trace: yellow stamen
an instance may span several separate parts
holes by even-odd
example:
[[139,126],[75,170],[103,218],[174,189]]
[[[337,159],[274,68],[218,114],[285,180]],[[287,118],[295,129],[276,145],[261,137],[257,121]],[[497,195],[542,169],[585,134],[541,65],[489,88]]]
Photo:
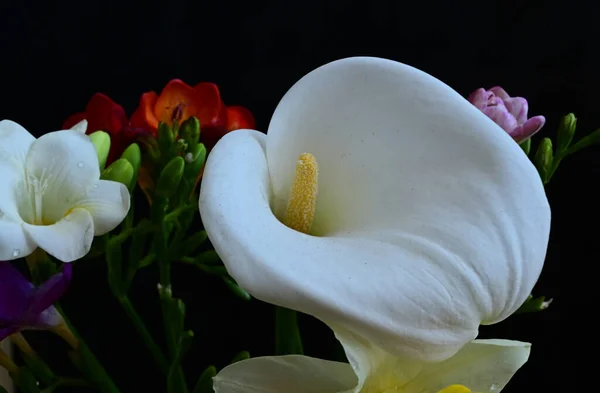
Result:
[[318,186],[318,165],[315,157],[309,153],[304,153],[299,156],[296,167],[296,173],[288,202],[284,224],[292,229],[309,235],[314,218]]
[[456,385],[451,385],[443,389],[436,393],[471,393],[470,389],[463,385],[454,384]]

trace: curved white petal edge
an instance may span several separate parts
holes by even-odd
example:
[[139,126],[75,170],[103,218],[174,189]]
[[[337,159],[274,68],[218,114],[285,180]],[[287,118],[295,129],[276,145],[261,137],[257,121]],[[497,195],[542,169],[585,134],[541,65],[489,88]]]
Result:
[[0,260],[12,260],[25,257],[39,247],[62,262],[72,262],[86,255],[90,249],[94,236],[108,232],[120,224],[128,213],[130,206],[130,194],[123,184],[101,180],[98,159],[94,146],[85,132],[87,122],[81,121],[74,129],[50,132],[37,139],[21,126],[9,120],[1,120],[0,125]]
[[[479,325],[495,323],[507,318],[526,300],[539,276],[545,259],[550,227],[550,209],[539,174],[523,151],[503,130],[446,84],[423,72],[398,62],[377,58],[359,57],[339,60],[320,67],[297,82],[281,100],[271,120],[267,135],[251,130],[233,131],[220,140],[210,154],[204,172],[199,202],[202,219],[210,239],[234,279],[251,294],[261,300],[310,314],[333,326],[339,326],[398,356],[436,362],[448,358],[477,336]],[[304,152],[313,153],[319,165],[319,191],[312,237],[292,230],[280,223],[294,178],[297,157]]]
[[530,343],[505,340],[476,340],[468,344],[455,355],[443,362],[426,364],[392,356],[385,352],[359,343],[346,340],[342,341],[350,360],[351,364],[329,361],[298,355],[261,357],[246,360],[229,365],[219,372],[212,382],[216,393],[346,393],[373,392],[436,393],[452,385],[462,385],[473,392],[490,393],[498,393],[504,388],[513,376],[527,361],[530,351]]

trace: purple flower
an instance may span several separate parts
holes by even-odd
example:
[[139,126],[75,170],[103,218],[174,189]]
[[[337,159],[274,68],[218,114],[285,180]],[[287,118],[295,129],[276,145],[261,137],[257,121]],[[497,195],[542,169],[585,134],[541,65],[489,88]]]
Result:
[[537,116],[527,119],[528,103],[526,99],[521,97],[510,97],[505,90],[498,86],[487,90],[480,88],[474,91],[468,98],[468,100],[508,133],[516,142],[520,143],[528,139],[542,128],[545,123],[545,116]]
[[72,268],[70,264],[64,264],[62,271],[53,276],[43,284],[37,288],[30,282],[16,269],[8,262],[0,262],[0,341],[9,336],[24,329],[45,329],[57,326],[62,322],[62,318],[53,305],[66,291],[72,278]]

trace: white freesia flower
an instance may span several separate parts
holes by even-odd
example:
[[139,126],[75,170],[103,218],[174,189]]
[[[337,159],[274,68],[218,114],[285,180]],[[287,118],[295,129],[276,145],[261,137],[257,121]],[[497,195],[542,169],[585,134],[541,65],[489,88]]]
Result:
[[527,361],[531,344],[506,340],[476,340],[468,344],[452,357],[440,363],[425,363],[398,358],[367,344],[352,336],[338,336],[345,348],[350,364],[330,361],[297,355],[262,357],[250,359],[235,363],[223,369],[214,379],[214,388],[216,393],[416,393],[499,393],[519,368]]
[[0,260],[11,260],[27,256],[39,247],[63,262],[71,262],[84,256],[89,250],[94,236],[102,235],[113,229],[125,218],[130,206],[130,197],[127,188],[120,183],[101,180],[97,154],[89,138],[81,131],[86,126],[85,122],[79,123],[74,129],[51,132],[37,139],[17,123],[4,119],[0,124]]
[[507,318],[526,300],[542,269],[549,237],[550,210],[540,176],[520,147],[498,126],[446,84],[410,66],[379,58],[350,58],[327,64],[304,77],[285,95],[273,115],[267,135],[251,130],[233,131],[220,140],[210,154],[204,172],[199,204],[202,218],[209,237],[233,278],[248,292],[261,300],[310,314],[333,326],[339,326],[396,356],[432,361],[446,360],[477,336],[479,324],[492,324]]

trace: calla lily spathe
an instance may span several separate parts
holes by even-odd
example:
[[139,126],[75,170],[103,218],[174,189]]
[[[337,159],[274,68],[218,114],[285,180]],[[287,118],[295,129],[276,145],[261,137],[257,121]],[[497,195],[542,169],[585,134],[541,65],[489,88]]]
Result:
[[48,133],[37,139],[17,123],[4,119],[0,125],[0,260],[11,260],[27,256],[39,247],[63,262],[71,262],[86,255],[90,248],[94,237],[108,232],[116,227],[125,218],[130,206],[130,196],[126,187],[120,183],[101,180],[97,154],[91,141],[82,131],[86,122],[80,122],[72,129]]
[[213,385],[216,393],[417,393],[498,393],[503,389],[518,369],[527,361],[530,351],[530,343],[506,340],[476,340],[468,344],[452,357],[440,363],[425,363],[396,357],[351,335],[337,334],[343,345],[350,363],[335,362],[297,355],[262,357],[250,359],[235,363],[225,368],[214,378]]
[[[437,362],[449,358],[477,336],[480,324],[492,324],[507,318],[526,300],[541,272],[549,238],[550,210],[540,176],[520,147],[501,128],[443,82],[410,66],[384,59],[359,57],[339,60],[319,68],[298,81],[282,99],[271,120],[267,135],[249,129],[228,133],[211,151],[204,172],[199,204],[203,222],[214,247],[239,285],[258,299],[315,316],[331,326],[339,326],[396,356]],[[318,193],[311,235],[294,231],[282,223],[294,179],[298,156],[310,152],[318,163]]]

